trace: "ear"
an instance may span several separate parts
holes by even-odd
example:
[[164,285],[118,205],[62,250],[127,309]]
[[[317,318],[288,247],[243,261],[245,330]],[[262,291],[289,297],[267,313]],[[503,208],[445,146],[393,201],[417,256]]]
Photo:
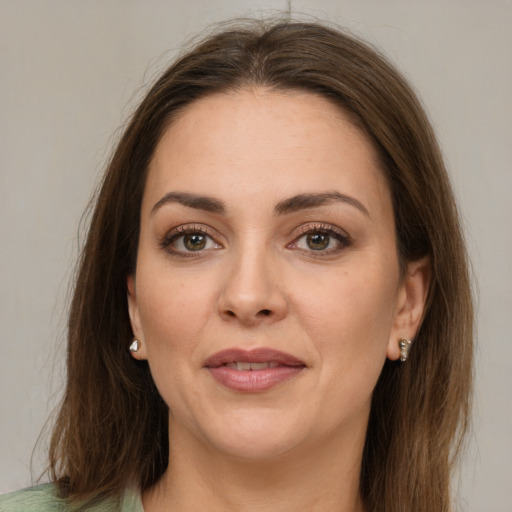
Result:
[[146,360],[146,345],[144,339],[144,335],[141,323],[136,294],[135,283],[135,279],[134,275],[129,275],[127,278],[127,293],[128,309],[132,331],[134,335],[135,339],[139,340],[140,344],[139,351],[130,353],[137,360]]
[[431,275],[429,258],[425,257],[420,260],[409,263],[398,293],[395,311],[395,318],[388,343],[387,352],[387,357],[392,360],[397,360],[400,356],[398,342],[399,338],[404,338],[412,340],[416,335],[420,327],[425,311],[425,306],[429,289]]

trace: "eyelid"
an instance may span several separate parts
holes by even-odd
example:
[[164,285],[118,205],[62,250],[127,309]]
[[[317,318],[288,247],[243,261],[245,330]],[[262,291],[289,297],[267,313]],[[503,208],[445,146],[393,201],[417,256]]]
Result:
[[[336,254],[352,244],[352,240],[349,234],[340,228],[334,225],[322,222],[310,223],[300,227],[294,234],[293,240],[287,247],[315,257],[327,257]],[[342,246],[321,251],[316,251],[312,249],[308,250],[296,247],[298,241],[305,236],[314,233],[324,233],[336,239]]]
[[305,234],[318,231],[328,233],[334,233],[338,235],[343,238],[350,239],[350,237],[346,231],[340,228],[335,225],[323,222],[312,222],[304,225],[299,228],[294,234],[295,238],[297,238]]
[[[352,244],[352,240],[346,231],[335,225],[323,222],[313,222],[303,225],[290,235],[294,239],[285,247],[316,257],[325,257],[333,255],[341,251]],[[203,224],[192,223],[177,226],[168,231],[159,241],[159,246],[170,254],[182,257],[198,257],[212,249],[204,249],[197,251],[189,251],[173,249],[171,245],[183,235],[198,233],[203,234],[212,240],[217,246],[215,249],[223,248],[223,244],[218,240],[221,238],[217,231],[207,225]],[[296,247],[297,242],[303,237],[313,233],[323,233],[337,240],[340,246],[324,250],[309,250]]]
[[196,252],[192,251],[183,251],[170,248],[174,242],[184,235],[197,233],[202,234],[211,239],[214,243],[222,248],[222,244],[218,240],[220,237],[214,229],[207,225],[194,223],[192,224],[185,224],[177,226],[168,231],[159,241],[160,248],[167,250],[171,255],[175,255],[183,257],[196,257],[205,252],[212,249],[201,250]]

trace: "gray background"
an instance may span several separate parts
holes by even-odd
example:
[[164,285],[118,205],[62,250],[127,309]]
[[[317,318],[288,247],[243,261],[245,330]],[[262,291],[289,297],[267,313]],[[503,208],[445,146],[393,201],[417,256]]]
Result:
[[[459,503],[469,512],[510,511],[512,500],[512,216],[512,2],[508,0],[440,0],[422,1],[388,0],[244,1],[224,0],[148,1],[120,0],[79,2],[62,0],[0,1],[0,439],[0,493],[31,484],[30,462],[35,442],[62,389],[66,298],[73,260],[76,256],[79,219],[103,168],[119,126],[152,78],[162,70],[186,38],[213,22],[241,15],[259,16],[287,10],[337,22],[380,47],[410,79],[425,102],[440,138],[464,216],[470,249],[478,284],[478,343],[474,433],[461,470]],[[44,461],[45,437],[33,456],[33,476],[38,477]]]

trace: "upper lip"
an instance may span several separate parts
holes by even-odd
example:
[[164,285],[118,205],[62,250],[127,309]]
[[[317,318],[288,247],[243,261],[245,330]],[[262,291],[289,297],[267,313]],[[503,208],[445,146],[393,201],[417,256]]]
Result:
[[281,365],[292,366],[305,366],[304,362],[289,354],[269,348],[260,348],[249,350],[235,348],[231,348],[216,353],[206,359],[204,366],[215,368],[228,363],[238,362],[252,362],[257,363],[272,362],[276,362]]

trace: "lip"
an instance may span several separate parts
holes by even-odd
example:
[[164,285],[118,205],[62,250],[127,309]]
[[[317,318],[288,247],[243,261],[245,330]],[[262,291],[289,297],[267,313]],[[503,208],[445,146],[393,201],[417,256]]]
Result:
[[[211,356],[205,361],[204,366],[219,383],[226,387],[237,391],[253,393],[265,391],[298,375],[306,368],[306,363],[289,354],[269,348],[260,348],[249,350],[234,348],[221,351]],[[254,370],[238,370],[227,365],[234,362],[255,363],[273,363],[271,367]]]

